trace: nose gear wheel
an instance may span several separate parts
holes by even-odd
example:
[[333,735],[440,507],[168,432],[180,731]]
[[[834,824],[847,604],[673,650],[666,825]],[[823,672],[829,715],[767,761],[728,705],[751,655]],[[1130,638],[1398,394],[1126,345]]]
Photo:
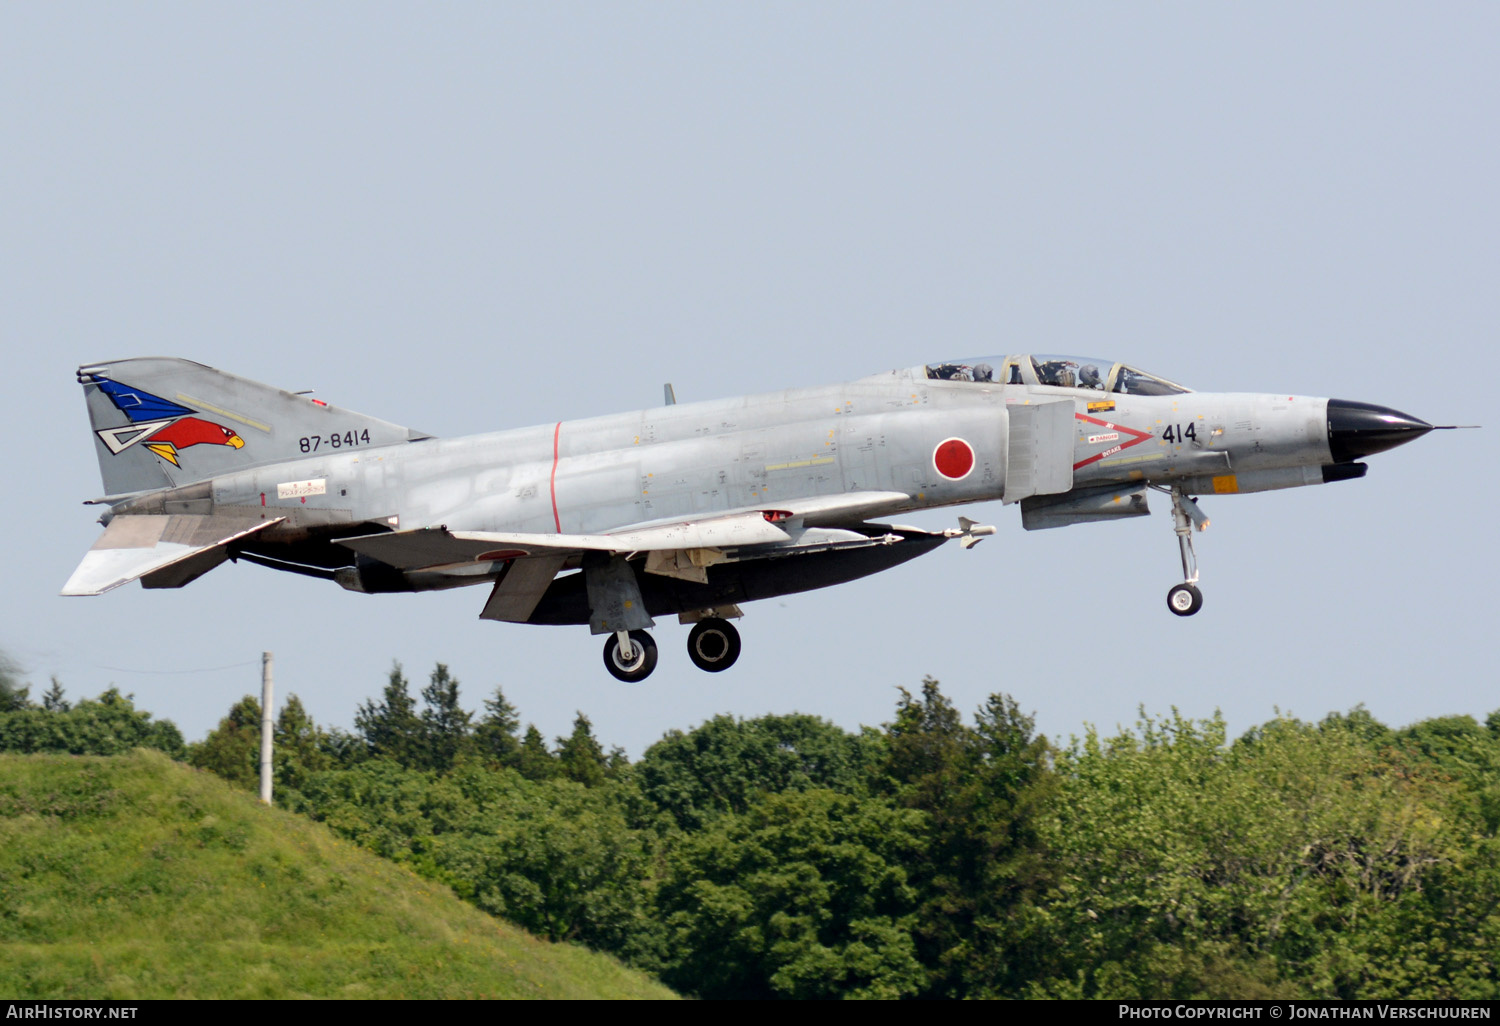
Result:
[[1194,614],[1202,607],[1203,599],[1201,591],[1193,584],[1184,583],[1173,587],[1169,592],[1167,602],[1169,609],[1178,616],[1189,616]]

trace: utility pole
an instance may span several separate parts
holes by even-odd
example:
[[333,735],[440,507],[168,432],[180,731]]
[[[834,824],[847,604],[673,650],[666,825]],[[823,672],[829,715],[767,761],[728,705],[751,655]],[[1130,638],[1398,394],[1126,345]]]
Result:
[[262,712],[260,758],[260,801],[269,805],[272,799],[272,751],[273,729],[272,711],[273,699],[273,657],[271,652],[267,651],[262,653],[262,696],[261,700]]

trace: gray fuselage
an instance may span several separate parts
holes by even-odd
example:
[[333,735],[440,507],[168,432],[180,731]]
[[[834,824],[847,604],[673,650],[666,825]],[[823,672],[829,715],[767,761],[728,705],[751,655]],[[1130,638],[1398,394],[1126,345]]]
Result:
[[[892,512],[1024,496],[1006,488],[1014,408],[1066,403],[1073,428],[1068,443],[1034,457],[1066,468],[1072,489],[1142,481],[1159,484],[1185,478],[1222,479],[1217,491],[1240,491],[1315,482],[1313,475],[1283,473],[1330,464],[1326,398],[1189,392],[1170,396],[1136,396],[1034,384],[1011,385],[925,380],[920,368],[872,376],[847,384],[677,405],[482,435],[333,451],[217,477],[210,490],[214,508],[272,508],[288,516],[287,530],[345,522],[389,522],[403,526],[446,526],[451,530],[592,533],[815,496],[861,491],[901,492],[910,498]],[[973,468],[957,479],[940,473],[933,453],[947,439],[961,439],[973,447]],[[321,495],[286,495],[286,482],[326,480]]]

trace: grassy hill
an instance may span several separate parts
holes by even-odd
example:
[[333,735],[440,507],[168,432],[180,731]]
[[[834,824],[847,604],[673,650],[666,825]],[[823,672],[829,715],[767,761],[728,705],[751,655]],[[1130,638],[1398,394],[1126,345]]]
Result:
[[538,940],[459,901],[450,891],[335,838],[320,825],[262,805],[213,776],[186,768],[155,752],[139,751],[120,757],[0,756],[0,993],[12,998],[466,998],[470,997],[661,998],[673,996],[665,988],[603,955]]

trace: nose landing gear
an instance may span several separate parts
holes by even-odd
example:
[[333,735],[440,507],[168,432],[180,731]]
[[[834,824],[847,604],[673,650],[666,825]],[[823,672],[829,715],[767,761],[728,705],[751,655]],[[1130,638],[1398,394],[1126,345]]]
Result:
[[1192,616],[1202,608],[1203,596],[1197,585],[1199,578],[1192,538],[1194,527],[1200,532],[1208,527],[1209,521],[1194,501],[1185,495],[1180,485],[1173,485],[1169,490],[1172,500],[1174,531],[1178,538],[1185,581],[1171,588],[1167,597],[1167,604],[1171,612],[1179,616]]

